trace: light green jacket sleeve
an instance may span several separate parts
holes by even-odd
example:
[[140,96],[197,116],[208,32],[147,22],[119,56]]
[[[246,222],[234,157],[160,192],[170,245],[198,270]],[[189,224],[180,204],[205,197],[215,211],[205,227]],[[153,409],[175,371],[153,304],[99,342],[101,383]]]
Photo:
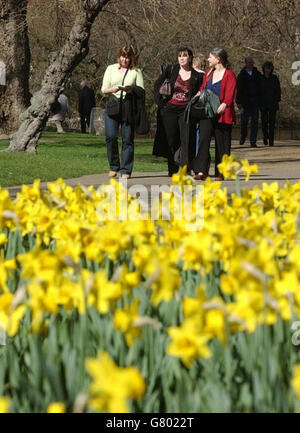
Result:
[[104,75],[102,85],[101,92],[104,93],[104,90],[108,88],[112,87],[111,82],[112,65],[109,65],[106,69]]
[[142,87],[144,90],[144,85],[143,76],[141,70],[137,68],[136,71],[137,75],[136,80],[136,85]]

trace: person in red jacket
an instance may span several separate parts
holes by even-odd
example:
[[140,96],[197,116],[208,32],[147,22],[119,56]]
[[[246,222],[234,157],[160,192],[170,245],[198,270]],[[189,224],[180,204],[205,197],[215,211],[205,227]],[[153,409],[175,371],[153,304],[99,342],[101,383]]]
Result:
[[198,153],[194,160],[192,165],[195,173],[194,178],[198,180],[203,180],[208,176],[210,161],[210,142],[213,135],[215,138],[215,180],[224,180],[218,169],[218,165],[222,160],[224,154],[230,155],[232,126],[235,121],[234,101],[236,85],[236,77],[233,71],[229,67],[227,52],[221,48],[214,48],[210,53],[208,58],[209,68],[205,73],[199,92],[203,89],[210,89],[220,98],[220,105],[217,111],[217,116],[213,119],[206,119],[200,120],[200,127],[201,133]]

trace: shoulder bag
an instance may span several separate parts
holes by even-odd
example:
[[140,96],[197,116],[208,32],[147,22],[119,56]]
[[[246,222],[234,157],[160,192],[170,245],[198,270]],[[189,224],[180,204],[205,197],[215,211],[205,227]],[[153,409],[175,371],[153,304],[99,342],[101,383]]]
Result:
[[195,95],[189,102],[186,107],[184,114],[184,120],[189,124],[190,118],[197,122],[204,119],[214,118],[216,116],[218,107],[219,107],[220,103],[218,96],[208,89],[203,89],[198,97]]
[[[119,99],[115,97],[110,97],[107,102],[106,107],[106,109],[107,115],[111,117],[116,116],[119,114],[120,110],[120,102],[122,99],[123,95],[123,91],[122,89],[121,94],[120,99]],[[125,79],[128,72],[128,69],[127,69],[124,75],[122,82],[122,86],[124,85]]]
[[163,96],[171,96],[171,94],[172,92],[170,79],[173,71],[173,65],[171,65],[171,68],[170,77],[166,78],[161,86],[159,90],[159,94]]

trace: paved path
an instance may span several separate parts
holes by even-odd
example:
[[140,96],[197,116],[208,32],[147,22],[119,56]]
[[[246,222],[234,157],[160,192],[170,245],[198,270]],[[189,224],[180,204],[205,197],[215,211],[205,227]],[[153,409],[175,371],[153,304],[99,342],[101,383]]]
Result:
[[[276,181],[282,186],[288,179],[292,184],[300,180],[300,143],[297,141],[285,141],[277,142],[274,147],[265,147],[260,140],[258,143],[258,148],[251,148],[248,144],[241,146],[235,140],[232,145],[232,154],[239,158],[248,159],[250,163],[254,163],[258,165],[259,171],[257,175],[253,175],[249,182],[241,181],[241,187],[251,188],[256,185],[260,185],[264,182],[270,183]],[[145,185],[149,191],[151,185],[167,185],[171,183],[171,179],[167,176],[167,172],[156,172],[146,173],[134,172],[131,179],[128,180],[128,187],[138,184]],[[65,180],[68,185],[75,186],[79,184],[87,186],[90,185],[97,187],[101,184],[110,183],[107,174],[94,174]],[[235,192],[235,181],[229,180],[222,183],[227,187],[228,192]],[[8,187],[8,189],[13,198],[21,188],[20,186]],[[47,182],[42,182],[40,188],[47,189]],[[210,175],[214,176],[214,168],[212,163]]]

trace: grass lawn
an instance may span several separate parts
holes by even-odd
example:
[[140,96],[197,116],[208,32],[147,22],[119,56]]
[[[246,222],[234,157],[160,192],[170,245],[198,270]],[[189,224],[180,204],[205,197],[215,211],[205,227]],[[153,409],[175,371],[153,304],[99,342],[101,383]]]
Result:
[[[87,134],[71,133],[60,134],[48,132],[44,132],[39,144],[37,154],[33,155],[24,153],[0,153],[0,184],[3,186],[19,185],[25,183],[32,183],[34,179],[40,178],[43,181],[48,181],[55,180],[60,177],[67,179],[89,174],[109,172],[105,142],[105,137],[101,136],[92,136]],[[165,171],[167,166],[165,158],[158,158],[152,155],[153,140],[147,139],[136,139],[135,144],[135,156],[134,171]],[[8,145],[8,141],[0,141],[0,150],[5,149]]]
[[[95,174],[108,172],[108,166],[105,142],[105,137],[101,136],[91,136],[86,134],[72,133],[59,134],[50,132],[45,132],[42,136],[36,155],[21,153],[0,153],[0,185],[3,187],[31,183],[36,179],[41,179],[41,181],[51,181],[61,177],[65,179],[77,177],[89,174]],[[152,155],[153,139],[135,139],[135,154],[134,171],[146,172],[167,171],[167,163],[166,159]],[[8,141],[0,141],[0,150],[5,149],[8,145]]]

